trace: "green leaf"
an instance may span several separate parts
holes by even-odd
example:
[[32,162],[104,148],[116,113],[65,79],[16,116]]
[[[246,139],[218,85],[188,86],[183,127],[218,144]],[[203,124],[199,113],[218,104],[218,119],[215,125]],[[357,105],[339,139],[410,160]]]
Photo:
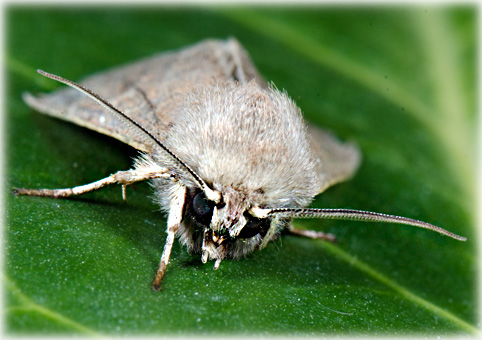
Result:
[[[4,275],[6,330],[9,334],[181,334],[402,335],[477,334],[477,270],[475,221],[476,99],[476,6],[446,7],[255,7],[141,8],[31,7],[9,6],[6,11],[7,53],[6,131],[7,155],[5,258]],[[92,182],[116,171],[129,168],[136,151],[116,141],[80,127],[43,116],[29,109],[21,100],[22,91],[43,92],[60,86],[35,73],[36,67],[75,80],[96,71],[162,51],[183,47],[207,38],[236,36],[250,53],[261,74],[289,93],[302,109],[308,121],[329,128],[342,138],[356,141],[363,153],[363,164],[354,179],[330,189],[315,200],[313,207],[352,208],[402,215],[430,222],[469,238],[467,242],[459,242],[428,231],[402,226],[337,221],[294,221],[298,227],[332,232],[339,238],[336,244],[286,236],[240,261],[224,261],[217,272],[176,243],[161,293],[150,289],[164,243],[166,220],[151,199],[148,185],[142,184],[128,189],[127,204],[122,201],[120,188],[108,188],[79,198],[64,200],[12,196],[12,187],[68,187]]]

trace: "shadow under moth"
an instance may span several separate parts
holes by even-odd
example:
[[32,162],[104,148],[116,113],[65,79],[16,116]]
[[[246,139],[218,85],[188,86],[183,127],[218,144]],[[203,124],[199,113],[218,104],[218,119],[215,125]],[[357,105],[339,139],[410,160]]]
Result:
[[203,263],[213,259],[215,270],[225,258],[239,258],[264,247],[283,230],[298,235],[332,241],[336,238],[331,234],[294,228],[289,222],[295,218],[315,218],[397,223],[429,229],[461,241],[466,239],[434,225],[409,218],[358,210],[306,208],[315,196],[336,183],[349,179],[355,173],[360,161],[360,153],[355,145],[340,142],[328,132],[305,124],[300,110],[287,95],[264,81],[252,63],[247,53],[235,39],[224,40],[207,40],[177,51],[167,52],[88,77],[79,84],[39,70],[40,74],[70,86],[46,95],[25,94],[24,99],[28,105],[40,112],[69,121],[115,138],[141,151],[131,170],[118,172],[92,183],[65,189],[14,189],[14,194],[60,198],[88,193],[111,184],[121,184],[124,200],[126,186],[139,181],[149,180],[155,192],[156,200],[167,214],[167,237],[153,285],[154,290],[160,290],[175,237],[192,253],[200,254]]

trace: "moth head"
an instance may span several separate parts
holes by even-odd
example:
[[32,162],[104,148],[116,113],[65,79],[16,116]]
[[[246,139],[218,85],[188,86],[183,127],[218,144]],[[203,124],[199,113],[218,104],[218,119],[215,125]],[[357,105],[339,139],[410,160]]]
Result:
[[272,223],[272,217],[258,218],[251,213],[253,199],[252,195],[247,196],[246,193],[228,187],[219,192],[222,200],[217,203],[207,198],[206,194],[199,188],[190,191],[186,197],[185,210],[185,223],[194,224],[199,233],[198,238],[202,260],[205,264],[209,260],[216,260],[215,269],[224,258],[236,258],[247,254],[259,247],[267,237]]

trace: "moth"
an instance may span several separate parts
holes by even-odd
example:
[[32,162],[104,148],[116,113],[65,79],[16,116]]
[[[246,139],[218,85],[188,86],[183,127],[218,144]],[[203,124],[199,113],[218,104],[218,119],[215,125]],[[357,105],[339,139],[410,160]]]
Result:
[[70,86],[45,95],[24,94],[24,101],[37,111],[80,125],[117,139],[141,151],[132,169],[118,172],[92,183],[65,189],[14,189],[14,194],[60,198],[85,194],[113,184],[121,185],[124,200],[127,186],[137,182],[149,180],[161,209],[167,214],[167,237],[152,288],[159,291],[168,265],[173,243],[176,237],[191,253],[200,254],[203,264],[212,259],[216,270],[224,259],[237,259],[264,247],[282,231],[307,237],[335,241],[331,234],[294,228],[289,222],[296,218],[315,218],[397,223],[429,229],[461,241],[466,239],[434,225],[409,218],[358,210],[306,208],[314,197],[332,185],[351,178],[360,163],[360,153],[356,145],[341,142],[328,132],[305,124],[300,110],[288,95],[263,79],[238,41],[232,38],[227,40],[207,40],[181,50],[163,53],[88,77],[79,84],[55,75],[39,70],[40,74]]

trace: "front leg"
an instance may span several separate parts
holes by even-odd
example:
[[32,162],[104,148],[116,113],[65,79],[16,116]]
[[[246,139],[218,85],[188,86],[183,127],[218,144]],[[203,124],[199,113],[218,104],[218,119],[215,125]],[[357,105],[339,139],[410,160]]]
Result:
[[172,248],[173,243],[177,232],[182,221],[185,200],[186,190],[185,186],[178,182],[176,191],[170,207],[167,224],[167,236],[160,262],[153,284],[153,289],[158,292],[161,288],[161,282],[165,274],[166,269],[168,265]]
[[157,178],[172,178],[174,175],[166,169],[158,169],[150,172],[143,169],[131,169],[133,170],[119,171],[105,178],[88,184],[71,188],[55,189],[37,189],[15,188],[13,189],[13,193],[17,195],[38,196],[43,197],[62,198],[79,195],[98,190],[106,186],[114,184],[121,184],[125,189],[125,186],[141,181]]

